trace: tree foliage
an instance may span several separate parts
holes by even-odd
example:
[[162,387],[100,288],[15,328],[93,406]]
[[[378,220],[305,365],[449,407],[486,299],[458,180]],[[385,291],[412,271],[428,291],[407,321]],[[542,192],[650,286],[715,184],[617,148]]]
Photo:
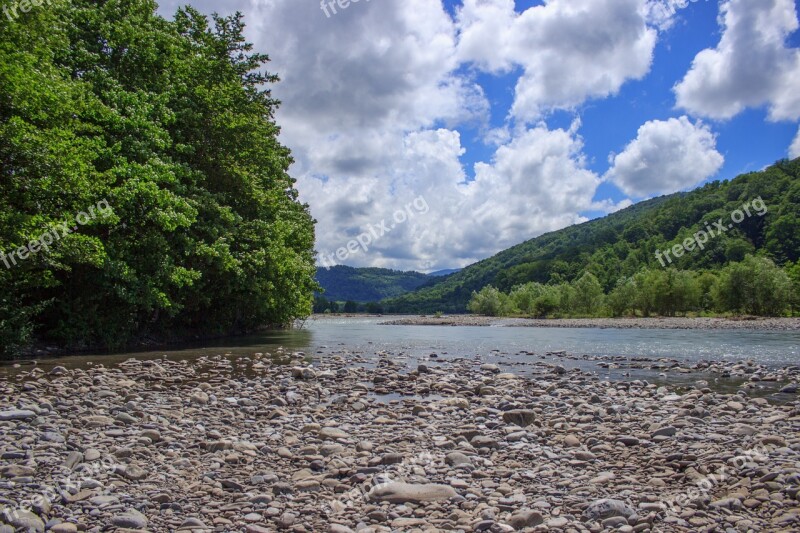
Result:
[[788,273],[774,264],[769,258],[748,255],[742,262],[729,264],[717,274],[710,272],[697,272],[674,269],[652,269],[644,268],[633,276],[619,278],[612,290],[605,294],[596,278],[588,272],[572,282],[544,285],[534,282],[516,287],[507,295],[491,286],[474,293],[468,307],[471,312],[492,316],[514,315],[541,318],[548,317],[649,316],[653,315],[670,316],[709,312],[774,316],[779,316],[796,309],[800,287],[800,267],[793,264]]
[[72,225],[76,214],[105,199],[114,213],[75,230],[54,245],[9,268],[0,265],[0,350],[9,350],[35,339],[76,347],[120,345],[137,338],[242,332],[268,323],[282,324],[310,312],[314,283],[313,224],[307,206],[298,202],[293,179],[287,174],[292,155],[277,140],[279,129],[273,118],[277,103],[266,88],[278,78],[261,70],[269,58],[244,41],[242,15],[207,18],[191,8],[180,9],[172,22],[157,16],[155,1],[141,0],[123,2],[76,0],[33,9],[0,28],[0,253],[18,249],[62,222]]

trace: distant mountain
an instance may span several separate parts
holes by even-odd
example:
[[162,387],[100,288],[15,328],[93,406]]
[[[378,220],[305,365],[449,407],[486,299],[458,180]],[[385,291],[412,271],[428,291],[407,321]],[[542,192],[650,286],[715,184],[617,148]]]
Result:
[[446,269],[437,271],[429,273],[428,272],[428,276],[435,277],[442,277],[450,275],[460,271],[462,269]]
[[[695,190],[647,200],[605,217],[552,232],[522,243],[443,278],[432,277],[416,291],[381,302],[386,312],[404,313],[465,312],[472,293],[490,284],[504,292],[527,282],[552,283],[570,282],[590,271],[600,282],[604,291],[612,289],[620,278],[634,275],[643,268],[662,268],[669,266],[682,270],[715,271],[728,263],[741,261],[747,254],[763,254],[782,267],[800,261],[800,159],[780,161],[765,170],[741,175],[730,181],[715,181]],[[668,257],[669,264],[657,252],[678,249],[695,234],[706,239],[701,250]]]
[[386,298],[397,297],[414,290],[430,280],[428,275],[412,271],[407,272],[378,268],[356,268],[340,265],[328,268],[317,268],[316,279],[325,291],[320,295],[328,300],[337,301],[376,302]]

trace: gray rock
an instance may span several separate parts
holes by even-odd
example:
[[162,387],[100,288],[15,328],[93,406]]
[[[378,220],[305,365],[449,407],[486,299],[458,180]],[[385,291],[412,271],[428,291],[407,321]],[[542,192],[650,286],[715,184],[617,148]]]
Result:
[[122,476],[132,481],[138,481],[143,479],[147,477],[147,472],[143,469],[135,465],[126,465],[120,472]]
[[508,524],[517,530],[520,530],[527,527],[534,527],[543,523],[544,521],[543,517],[540,512],[528,509],[521,509],[512,515],[508,520]]
[[536,419],[536,412],[532,410],[516,409],[507,411],[502,414],[503,421],[508,424],[515,424],[521,427],[526,427],[534,423]]
[[457,495],[454,489],[450,486],[437,484],[419,484],[397,483],[391,483],[374,487],[367,495],[367,499],[371,501],[384,501],[392,503],[405,503],[410,502],[414,503],[440,501],[445,501]]
[[356,533],[352,529],[343,525],[339,524],[330,524],[328,528],[328,533]]
[[614,517],[623,517],[630,520],[636,517],[636,511],[630,506],[620,500],[610,499],[602,499],[594,502],[587,507],[583,513],[583,517],[588,520],[603,520]]
[[115,515],[111,520],[113,525],[121,528],[142,529],[146,527],[148,522],[146,517],[138,511],[131,509],[121,514]]
[[282,528],[287,529],[294,525],[296,521],[297,517],[296,515],[290,512],[284,512],[281,516],[277,521],[278,526]]
[[657,437],[661,436],[666,437],[671,437],[677,434],[677,428],[670,426],[666,426],[655,430],[651,434],[652,437]]
[[640,442],[638,438],[631,436],[621,436],[617,438],[617,441],[629,447],[638,446]]
[[194,528],[209,529],[201,519],[191,517],[193,518],[188,518],[181,524],[180,528],[190,528],[188,529]]
[[301,380],[311,380],[316,378],[316,372],[312,368],[308,367],[293,367],[291,371],[293,378]]
[[13,510],[4,517],[9,524],[17,528],[21,528],[28,533],[43,533],[45,530],[45,524],[39,517],[30,511],[22,510]]
[[451,452],[446,456],[445,461],[447,465],[453,466],[457,466],[463,464],[472,465],[472,462],[470,458],[464,454],[460,452]]
[[487,436],[479,435],[471,438],[470,444],[476,448],[499,448],[499,444],[497,442],[494,438]]
[[37,416],[35,412],[28,410],[19,410],[16,409],[12,410],[0,411],[0,421],[8,421],[25,420],[29,420]]
[[341,440],[349,438],[349,434],[340,429],[331,427],[326,427],[321,429],[318,433],[318,438],[325,440]]

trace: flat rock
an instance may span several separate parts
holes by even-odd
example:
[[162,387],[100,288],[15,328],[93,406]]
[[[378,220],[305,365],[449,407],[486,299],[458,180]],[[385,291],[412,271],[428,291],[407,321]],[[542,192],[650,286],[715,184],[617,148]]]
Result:
[[349,434],[342,430],[337,428],[331,427],[326,427],[321,429],[318,433],[318,438],[325,440],[343,440],[349,438]]
[[29,420],[37,416],[35,412],[28,410],[16,410],[12,410],[0,411],[0,421]]
[[503,421],[508,424],[515,424],[521,427],[526,427],[534,423],[536,419],[536,412],[532,410],[518,409],[506,411],[502,414]]
[[457,495],[454,489],[450,486],[437,484],[419,484],[397,483],[389,483],[389,484],[374,487],[367,495],[367,499],[373,501],[386,501],[392,503],[405,503],[410,502],[415,503],[426,502],[445,501]]
[[132,509],[114,516],[111,521],[113,525],[121,528],[142,529],[146,527],[148,522],[146,517],[138,511]]
[[472,465],[472,462],[470,458],[464,454],[460,452],[451,452],[446,456],[445,460],[446,464],[451,466],[455,466],[463,464]]
[[583,513],[583,517],[588,520],[603,520],[614,517],[622,517],[630,519],[636,516],[636,511],[626,503],[619,500],[611,499],[602,499],[594,502],[587,507]]
[[29,511],[23,510],[17,510],[6,517],[7,522],[11,525],[17,528],[20,528],[28,533],[43,533],[45,530],[45,524],[37,515]]
[[527,527],[534,527],[543,523],[544,519],[541,513],[530,509],[522,509],[513,514],[508,520],[508,524],[517,530],[520,530]]

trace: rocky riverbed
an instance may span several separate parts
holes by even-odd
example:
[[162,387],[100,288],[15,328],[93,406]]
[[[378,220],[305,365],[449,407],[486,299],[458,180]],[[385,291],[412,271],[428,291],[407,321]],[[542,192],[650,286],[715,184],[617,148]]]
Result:
[[503,372],[480,357],[440,361],[434,356],[410,369],[397,353],[379,353],[369,358],[342,350],[316,354],[318,362],[312,368],[305,353],[280,354],[289,365],[277,365],[269,354],[202,358],[194,361],[130,360],[116,367],[28,369],[0,382],[0,521],[0,531],[143,531],[293,532],[461,531],[798,531],[800,524],[800,403],[796,396],[799,368],[773,369],[789,399],[777,405],[743,391],[724,395],[703,385],[675,391],[642,381],[605,382],[590,373],[531,358],[528,377]]
[[433,316],[412,316],[385,320],[382,324],[393,325],[471,326],[545,327],[558,328],[674,329],[754,330],[773,331],[800,331],[800,317],[786,318],[754,317],[728,318],[702,317],[614,318],[552,319],[503,318],[472,315],[450,315],[441,317]]

